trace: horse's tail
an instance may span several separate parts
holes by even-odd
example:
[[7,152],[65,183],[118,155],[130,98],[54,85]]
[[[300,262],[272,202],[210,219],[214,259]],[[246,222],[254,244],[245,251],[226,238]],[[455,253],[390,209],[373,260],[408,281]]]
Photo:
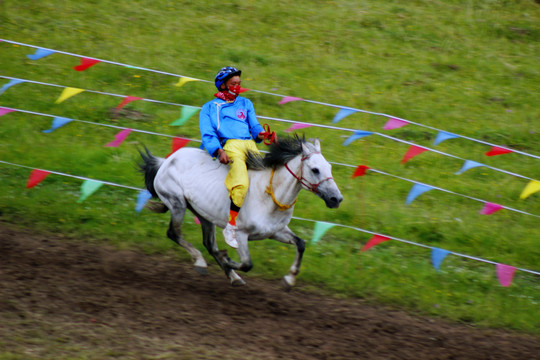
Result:
[[143,162],[138,164],[140,170],[144,175],[145,181],[145,185],[147,189],[155,199],[158,197],[154,185],[154,180],[159,169],[165,159],[153,156],[145,145],[145,153],[139,149],[139,152],[142,158]]

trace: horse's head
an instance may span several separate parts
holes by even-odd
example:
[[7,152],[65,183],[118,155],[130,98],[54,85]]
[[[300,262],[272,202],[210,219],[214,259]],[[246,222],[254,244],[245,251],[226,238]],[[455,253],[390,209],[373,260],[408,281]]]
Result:
[[319,139],[315,139],[314,143],[302,142],[302,152],[301,165],[302,169],[301,181],[302,187],[313,192],[325,201],[327,208],[338,208],[343,198],[342,194],[332,176],[331,164],[327,161],[321,153],[320,143]]

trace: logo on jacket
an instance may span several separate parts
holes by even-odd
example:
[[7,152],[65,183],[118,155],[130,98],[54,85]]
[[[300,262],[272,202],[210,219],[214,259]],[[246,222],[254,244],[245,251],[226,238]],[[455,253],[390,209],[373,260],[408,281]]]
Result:
[[241,120],[245,120],[246,118],[246,111],[243,109],[238,109],[236,112],[236,114],[237,118]]

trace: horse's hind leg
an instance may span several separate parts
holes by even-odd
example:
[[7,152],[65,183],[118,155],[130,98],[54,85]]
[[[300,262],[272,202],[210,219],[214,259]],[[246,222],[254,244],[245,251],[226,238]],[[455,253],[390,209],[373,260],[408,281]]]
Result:
[[220,251],[217,246],[217,243],[215,237],[215,226],[214,224],[199,216],[198,216],[201,223],[202,230],[203,234],[203,241],[204,245],[209,252],[224,271],[227,277],[229,278],[231,285],[235,286],[239,286],[246,285],[244,281],[228,264],[232,263],[232,261],[228,256],[226,251]]
[[185,201],[178,199],[169,207],[171,214],[171,219],[167,235],[170,239],[182,246],[191,256],[194,261],[194,265],[196,270],[202,273],[206,273],[207,264],[200,251],[194,247],[191,243],[185,241],[182,235],[181,228],[186,209]]

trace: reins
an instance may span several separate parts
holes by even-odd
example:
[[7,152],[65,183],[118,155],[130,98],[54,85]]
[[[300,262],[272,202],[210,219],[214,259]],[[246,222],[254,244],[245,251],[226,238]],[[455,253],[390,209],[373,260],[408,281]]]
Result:
[[269,184],[266,189],[266,194],[267,192],[270,196],[271,194],[272,199],[279,209],[280,211],[284,211],[289,209],[293,206],[294,206],[297,201],[297,199],[293,200],[295,201],[289,205],[281,204],[276,198],[273,191],[273,185],[272,185],[275,168],[272,168]]

